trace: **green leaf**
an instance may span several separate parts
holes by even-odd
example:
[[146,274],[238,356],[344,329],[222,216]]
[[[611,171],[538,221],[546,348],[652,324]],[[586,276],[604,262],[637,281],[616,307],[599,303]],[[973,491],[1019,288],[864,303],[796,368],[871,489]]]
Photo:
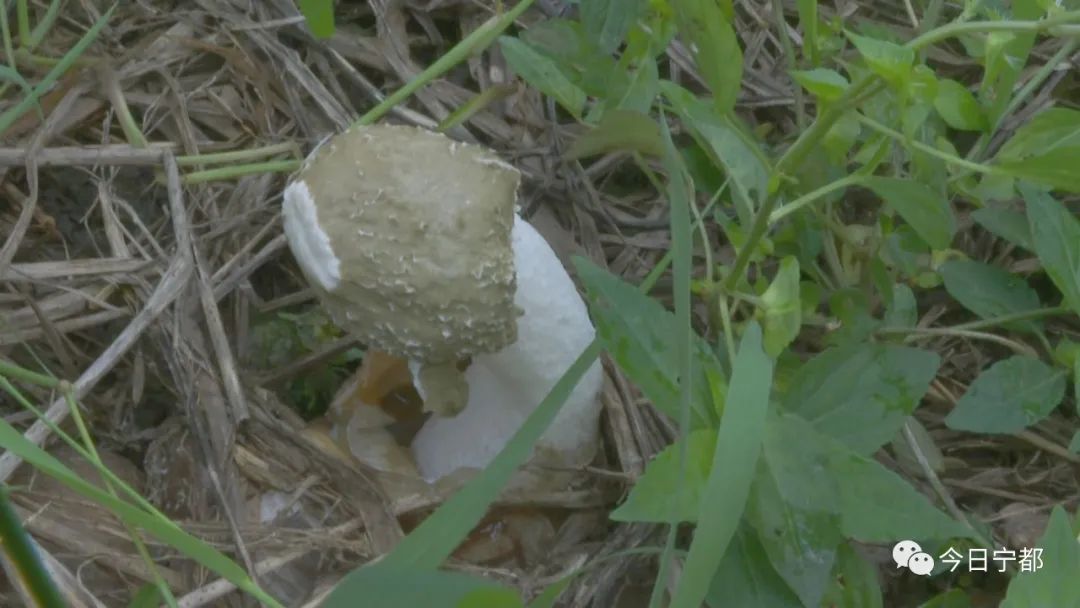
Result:
[[863,57],[871,71],[893,86],[901,86],[909,79],[914,62],[915,55],[913,50],[888,41],[859,35],[848,32],[848,37]]
[[504,36],[499,38],[501,49],[510,67],[531,85],[554,99],[576,118],[580,119],[586,103],[586,95],[581,89],[568,79],[555,61],[541,54],[519,39]]
[[710,582],[741,521],[756,471],[769,409],[769,397],[772,384],[773,363],[763,351],[761,329],[754,321],[746,326],[735,360],[712,461],[712,467],[702,495],[697,525],[676,591],[671,603],[672,608],[698,608],[708,592]]
[[[618,365],[656,407],[674,420],[679,420],[679,378],[675,342],[675,317],[659,303],[617,277],[579,257],[575,262],[579,277],[584,286],[599,339]],[[711,427],[714,421],[712,396],[703,370],[708,367],[719,369],[719,363],[707,342],[695,335],[692,362],[692,428]]]
[[949,79],[938,80],[937,94],[934,100],[935,108],[944,121],[951,127],[958,130],[975,131],[984,131],[990,127],[982,108],[972,93],[960,83]]
[[469,608],[520,608],[523,604],[517,592],[484,579],[456,572],[412,568],[379,562],[355,571],[338,584],[322,606],[326,608],[351,608],[356,607],[358,598],[364,598],[362,603],[365,608],[398,608],[404,606],[437,606]]
[[817,68],[812,70],[802,71],[793,71],[792,75],[795,81],[820,100],[826,102],[838,100],[850,85],[849,81],[842,75],[834,70],[822,68]]
[[756,479],[748,510],[748,519],[758,532],[758,536],[774,568],[807,606],[817,606],[824,594],[836,556],[836,548],[842,539],[839,517],[834,513],[799,508],[786,501],[781,495],[777,480],[767,472],[767,467],[762,467]]
[[[609,515],[614,521],[625,521],[665,523],[670,522],[697,522],[701,496],[710,472],[717,439],[716,431],[704,429],[692,432],[686,440],[680,440],[664,449],[647,465],[643,474],[634,485],[625,502]],[[679,443],[686,441],[686,467],[680,483],[679,456]],[[681,484],[682,493],[678,492]]]
[[910,328],[915,326],[918,320],[917,304],[913,291],[906,285],[901,283],[892,285],[893,296],[884,316],[885,324],[892,327]]
[[798,335],[801,327],[801,308],[799,279],[800,275],[798,260],[793,256],[787,256],[781,260],[779,271],[771,284],[761,297],[764,316],[764,342],[766,354],[775,359]]
[[692,48],[696,48],[694,55],[699,72],[713,94],[714,105],[719,114],[725,115],[733,109],[741,86],[743,66],[742,51],[731,23],[732,15],[730,0],[679,0],[672,2],[680,32],[688,37]]
[[973,534],[964,526],[936,508],[921,494],[899,476],[872,459],[855,454],[837,452],[830,467],[838,482],[843,531],[848,537],[867,543],[892,543],[905,538],[934,540],[958,537],[969,537]]
[[799,25],[803,33],[804,39],[804,48],[809,60],[812,65],[818,65],[818,59],[820,44],[819,40],[818,11],[818,4],[817,0],[797,0],[797,9],[799,17]]
[[1018,178],[1073,192],[1080,191],[1080,173],[1075,170],[1075,160],[1080,154],[1080,111],[1063,108],[1051,108],[1040,113],[1018,130],[996,155],[994,165],[1003,171]]
[[[1080,569],[1080,546],[1072,529],[1066,512],[1060,505],[1054,507],[1047,528],[1038,544],[1042,551],[1041,559],[1042,567],[1032,572],[1022,572],[1016,575],[1009,586],[1001,608],[1030,608],[1080,606],[1080,580],[1076,577]],[[1023,548],[1019,548],[1016,554],[1019,560]]]
[[[995,266],[971,260],[952,260],[939,267],[947,292],[966,308],[985,319],[990,319],[1010,314],[1034,310],[1041,307],[1038,295],[1022,278]],[[1007,328],[1036,332],[1041,330],[1041,323],[1034,321],[1023,321],[1003,324]]]
[[318,39],[324,39],[332,37],[335,31],[334,10],[333,0],[299,0],[299,9],[313,35]]
[[616,151],[634,151],[651,156],[660,156],[663,147],[659,127],[656,121],[644,114],[635,111],[615,109],[605,112],[599,124],[594,128],[584,133],[574,141],[567,153],[568,158],[576,159]]
[[1016,433],[1040,421],[1050,414],[1063,398],[1066,385],[1066,373],[1062,370],[1053,368],[1034,358],[1018,355],[996,363],[978,376],[945,419],[946,425],[953,429],[982,433]]
[[826,351],[804,364],[793,380],[783,402],[784,408],[805,418],[819,431],[841,441],[860,454],[871,454],[896,434],[924,395],[940,364],[940,357],[932,352],[890,344],[872,344],[863,342]]
[[[1014,89],[1026,64],[1037,33],[990,32],[986,38],[987,46],[984,75],[980,90],[988,111],[991,124],[999,126],[1010,101],[1014,95]],[[1043,17],[1044,12],[1037,4],[1037,0],[1013,0],[1010,4],[1013,18],[1019,20],[1037,20]]]
[[712,154],[731,180],[737,194],[746,201],[759,200],[767,194],[770,175],[772,170],[765,155],[757,141],[729,115],[720,114],[716,110],[700,100],[692,92],[665,80],[661,85],[662,92],[682,119],[684,124],[695,136],[701,146]]
[[1080,221],[1061,203],[1053,199],[1050,195],[1027,184],[1020,184],[1019,189],[1027,204],[1027,213],[1035,250],[1046,272],[1064,296],[1065,303],[1080,315]]
[[879,579],[878,570],[871,561],[860,555],[847,543],[842,543],[839,548],[831,582],[820,606],[831,608],[883,608],[882,590],[882,583]]
[[965,591],[961,589],[952,589],[933,598],[918,608],[971,608],[971,603],[970,599]]
[[972,212],[972,216],[975,221],[997,236],[1030,251],[1035,251],[1034,241],[1031,236],[1031,229],[1026,215],[1018,211],[1014,211],[998,206],[988,206]]
[[636,21],[646,3],[646,0],[582,0],[579,6],[579,14],[586,31],[598,44],[602,52],[611,53],[617,48]]
[[128,605],[128,608],[157,608],[163,601],[159,590],[153,583],[146,583],[139,588]]
[[940,250],[948,248],[956,231],[956,223],[948,200],[921,183],[903,179],[882,177],[869,177],[862,182],[871,189],[899,214],[919,235],[932,248]]
[[800,416],[785,413],[773,417],[767,425],[763,448],[763,457],[767,466],[765,472],[772,477],[782,499],[794,508],[802,510],[835,513],[839,512],[837,483],[829,468],[835,450],[835,443],[821,435],[810,423]]
[[999,161],[1015,161],[1061,150],[1072,150],[1080,145],[1080,111],[1061,107],[1053,107],[1039,113],[1015,131],[1012,136],[1001,148],[994,158]]
[[712,608],[727,608],[733,606],[761,608],[800,608],[804,606],[770,564],[767,556],[756,535],[744,524],[732,540],[714,576],[705,601]]

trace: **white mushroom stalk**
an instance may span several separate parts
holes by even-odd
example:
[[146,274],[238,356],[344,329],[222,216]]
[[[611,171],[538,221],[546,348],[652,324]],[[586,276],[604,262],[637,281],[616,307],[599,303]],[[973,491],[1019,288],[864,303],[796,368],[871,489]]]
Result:
[[[482,147],[458,143],[433,132],[408,127],[373,126],[351,129],[316,149],[284,193],[283,216],[288,243],[310,285],[337,324],[372,348],[407,360],[412,382],[431,416],[411,441],[411,456],[420,475],[431,482],[462,469],[484,468],[494,458],[596,334],[580,295],[550,246],[531,225],[515,213],[519,172]],[[584,465],[594,456],[598,437],[600,366],[596,362],[580,381],[533,453],[535,463],[562,467]],[[369,409],[337,424],[354,456],[377,468],[388,468],[402,457],[378,426],[382,419]],[[373,382],[370,366],[357,377],[360,384]]]

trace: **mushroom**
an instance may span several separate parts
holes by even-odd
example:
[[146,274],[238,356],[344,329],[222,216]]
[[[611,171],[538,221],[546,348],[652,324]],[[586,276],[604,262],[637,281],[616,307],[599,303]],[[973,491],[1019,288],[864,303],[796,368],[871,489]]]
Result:
[[[364,386],[379,381],[371,363],[381,357],[401,358],[426,411],[433,412],[411,440],[411,454],[420,475],[431,483],[459,470],[486,467],[596,334],[585,305],[566,271],[545,239],[516,212],[516,196],[521,174],[484,147],[456,142],[442,135],[417,128],[381,125],[353,128],[326,141],[314,151],[284,193],[283,220],[289,245],[312,289],[337,324],[369,347],[355,393],[365,395]],[[588,463],[597,446],[601,368],[596,362],[578,384],[533,453],[534,463],[566,467]],[[377,468],[391,458],[371,458],[371,449],[354,443],[349,451]],[[354,421],[356,415],[338,408],[335,433]],[[352,433],[361,442],[386,443],[363,433]]]

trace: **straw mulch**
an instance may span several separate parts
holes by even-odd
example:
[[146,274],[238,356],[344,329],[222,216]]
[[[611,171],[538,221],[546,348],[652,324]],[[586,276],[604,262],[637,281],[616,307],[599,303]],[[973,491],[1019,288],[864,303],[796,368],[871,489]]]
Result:
[[[183,527],[231,555],[291,606],[311,605],[348,571],[385,552],[442,498],[341,460],[303,431],[306,423],[280,399],[284,383],[319,369],[354,344],[344,337],[271,369],[255,369],[251,328],[256,318],[315,307],[287,250],[278,208],[286,175],[273,171],[215,180],[184,156],[278,145],[270,161],[298,160],[323,137],[341,130],[491,16],[493,3],[476,0],[378,0],[337,3],[338,34],[321,42],[309,37],[292,0],[124,1],[79,68],[72,71],[8,132],[0,160],[0,357],[37,370],[41,364],[73,383],[105,463]],[[553,104],[515,79],[497,51],[475,56],[392,111],[385,120],[432,128],[479,93],[497,86],[503,94],[448,134],[494,148],[526,174],[522,208],[562,255],[580,254],[636,283],[669,247],[665,201],[640,178],[627,155],[613,154],[582,164],[562,155],[581,128],[557,113]],[[650,560],[624,551],[663,542],[653,526],[611,524],[606,515],[652,456],[670,442],[675,432],[606,361],[605,454],[580,485],[560,492],[504,498],[505,505],[560,509],[560,527],[545,532],[543,554],[454,566],[516,585],[529,595],[586,563],[606,558],[574,580],[564,604],[608,606],[641,590],[626,581],[649,580]],[[16,487],[15,500],[60,585],[78,606],[123,606],[150,578],[123,527],[113,516],[5,454],[0,457],[0,478]],[[739,26],[748,66],[739,111],[791,134],[794,99],[769,11],[759,3],[739,3]],[[162,543],[148,538],[149,549],[183,607],[251,605],[227,584]],[[1041,494],[1016,493],[1000,458],[991,458],[952,488],[959,494],[993,493],[1011,504],[1043,501]],[[39,53],[59,57],[78,39],[107,3],[71,2]],[[89,479],[99,478],[34,417],[0,397],[6,419]],[[668,76],[700,90],[687,49],[675,43],[664,59]],[[26,387],[32,402],[46,405],[48,418],[74,434],[67,408],[58,395]],[[838,11],[903,25],[904,13],[891,4],[841,5]],[[270,524],[259,524],[260,498],[273,491],[295,507]],[[519,26],[572,10],[557,0],[540,1]],[[1031,462],[1040,474],[1062,481],[1059,467]],[[139,127],[148,145],[133,145],[128,120]],[[20,599],[5,585],[0,605],[17,605]]]

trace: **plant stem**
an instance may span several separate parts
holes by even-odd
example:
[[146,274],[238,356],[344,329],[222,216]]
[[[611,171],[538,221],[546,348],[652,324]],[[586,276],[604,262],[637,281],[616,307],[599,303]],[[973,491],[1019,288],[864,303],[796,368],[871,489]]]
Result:
[[967,160],[937,149],[916,140],[910,139],[901,133],[882,124],[862,114],[858,114],[858,120],[865,125],[903,144],[908,145],[926,154],[974,172],[989,174],[998,174],[1001,173],[991,166],[985,165]]
[[850,175],[843,178],[836,180],[818,188],[784,205],[777,209],[770,215],[769,224],[775,223],[787,216],[815,202],[822,197],[827,195],[837,190],[844,189],[850,186],[857,185],[862,181],[863,175]]

